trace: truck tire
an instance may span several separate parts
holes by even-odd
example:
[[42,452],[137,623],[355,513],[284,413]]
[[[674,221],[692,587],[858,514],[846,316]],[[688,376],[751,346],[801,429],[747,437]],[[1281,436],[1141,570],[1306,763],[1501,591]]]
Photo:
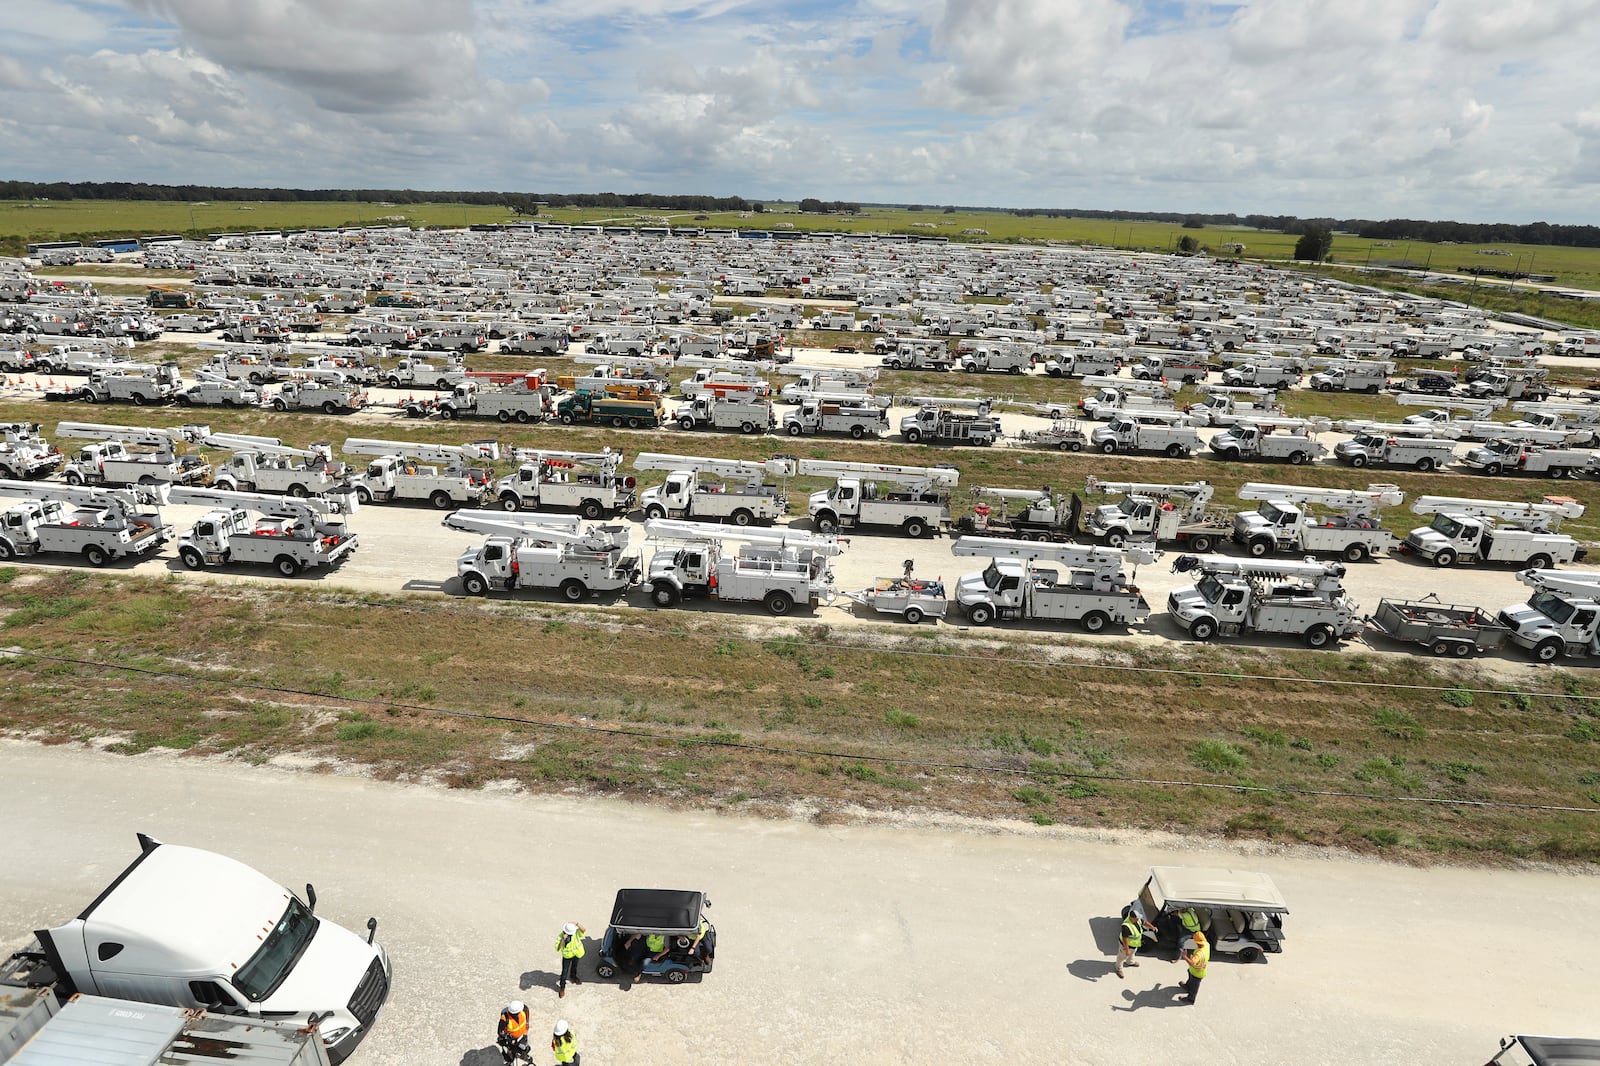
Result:
[[78,395],[78,399],[82,402],[93,405],[97,403],[98,399],[93,391],[88,389],[80,389]]
[[331,400],[324,402],[321,406],[322,411],[328,415],[334,415],[338,413],[339,408],[338,404]]
[[1352,456],[1349,461],[1350,465],[1355,468],[1362,468],[1367,465],[1368,461],[1366,456],[1357,454]]
[[508,492],[502,495],[499,499],[499,505],[502,510],[510,512],[516,512],[521,510],[521,501],[519,497],[513,493]]
[[258,386],[265,384],[265,378],[261,373],[253,371],[247,375],[247,380],[251,385]]
[[1249,553],[1252,557],[1261,558],[1271,554],[1277,544],[1273,539],[1265,537],[1252,538],[1247,547]]
[[1194,552],[1202,554],[1210,553],[1215,545],[1213,537],[1207,534],[1201,534],[1188,537],[1188,543]]
[[1561,479],[1567,477],[1571,472],[1568,468],[1560,467],[1551,467],[1547,472],[1547,476],[1552,479]]
[[1531,658],[1539,662],[1551,662],[1560,657],[1564,649],[1564,644],[1559,638],[1551,637],[1542,641],[1530,651]]
[[85,559],[92,567],[103,567],[109,562],[109,556],[104,548],[92,544],[85,547],[82,553]]
[[753,524],[755,519],[753,513],[747,509],[741,508],[736,510],[730,515],[730,519],[735,526],[743,527],[747,527]]
[[1298,450],[1291,453],[1288,458],[1290,464],[1295,466],[1304,465],[1309,461],[1309,453]]
[[923,519],[913,517],[907,519],[903,524],[903,530],[906,535],[914,539],[920,539],[928,533],[928,526]]
[[292,577],[298,575],[301,569],[299,562],[287,554],[280,554],[274,561],[274,565],[281,576]]
[[441,490],[435,490],[429,497],[430,502],[436,510],[443,510],[450,509],[454,502],[448,492]]
[[191,570],[201,570],[205,564],[204,555],[197,549],[186,546],[180,550],[180,558],[185,567]]
[[803,427],[798,421],[787,423],[785,428],[788,435],[799,437],[803,434]]
[[574,417],[572,413],[568,412],[561,412],[558,416],[558,421],[564,425],[572,425],[574,421]]
[[610,423],[613,428],[623,428],[627,421],[621,416],[611,416]]
[[781,617],[790,613],[794,605],[792,597],[786,592],[782,590],[770,590],[763,599],[763,605],[770,614],[776,617]]
[[919,607],[913,606],[908,606],[903,612],[902,616],[905,621],[913,625],[919,624],[924,616],[923,612]]
[[487,595],[489,588],[489,582],[484,576],[476,572],[470,571],[462,576],[462,586],[465,593],[472,596]]
[[1081,452],[1084,446],[1082,440],[1072,439],[1062,441],[1059,447],[1061,451]]
[[1217,635],[1217,624],[1213,619],[1206,617],[1197,619],[1189,625],[1188,630],[1189,635],[1192,639],[1203,642],[1209,641]]
[[1365,392],[1371,395],[1375,395],[1379,393],[1380,389],[1377,384],[1371,384],[1366,387]]
[[585,584],[580,580],[573,578],[569,578],[561,583],[559,590],[564,599],[570,602],[580,602],[587,598],[588,590]]
[[1230,448],[1218,453],[1220,458],[1225,461],[1238,461],[1241,457],[1241,451],[1237,448]]
[[1125,542],[1127,538],[1125,532],[1119,529],[1114,529],[1107,532],[1102,538],[1102,542],[1106,547],[1113,548],[1120,548]]
[[288,487],[288,495],[293,497],[302,498],[306,498],[310,495],[307,485],[296,483]]
[[1453,550],[1446,549],[1439,552],[1434,558],[1435,565],[1439,568],[1447,568],[1453,565],[1456,560],[1456,556]]
[[902,368],[902,363],[898,358],[888,360],[889,369],[898,370]]
[[440,405],[438,408],[438,414],[441,420],[446,421],[452,420],[456,417],[456,413],[453,407],[446,405]]
[[828,512],[820,512],[814,520],[814,527],[818,533],[825,535],[833,535],[839,531],[840,525],[838,517]]
[[131,396],[132,403],[136,406],[140,407],[145,406],[148,401],[146,396],[142,393],[134,392]]
[[1425,473],[1429,473],[1433,471],[1437,465],[1436,460],[1428,456],[1423,456],[1416,461],[1414,465],[1419,472]]
[[0,560],[10,560],[16,556],[16,551],[10,542],[0,538]]
[[513,415],[511,411],[503,409],[497,415],[497,419],[503,424],[508,424],[513,420]]
[[681,592],[677,587],[668,582],[656,582],[651,588],[651,600],[654,605],[660,607],[669,607],[677,605],[681,599]]
[[665,508],[661,505],[657,504],[652,504],[645,509],[644,514],[646,520],[656,520],[663,519],[667,517]]
[[753,422],[745,421],[740,424],[740,432],[747,435],[755,433],[757,427]]
[[1315,649],[1320,649],[1328,646],[1334,642],[1334,633],[1331,627],[1325,624],[1319,624],[1308,628],[1303,635],[1303,640],[1308,647]]
[[1371,552],[1368,546],[1362,543],[1353,543],[1346,546],[1341,554],[1344,560],[1352,563],[1361,562],[1368,558]]
[[1168,445],[1165,450],[1165,455],[1169,458],[1178,458],[1182,456],[1185,450],[1182,445],[1174,442]]
[[1108,455],[1117,453],[1118,445],[1115,440],[1106,440],[1100,447],[1101,452]]
[[365,506],[371,504],[373,500],[373,495],[370,489],[363,485],[358,485],[356,491],[357,498],[360,505]]
[[1475,649],[1475,645],[1469,641],[1454,641],[1450,652],[1457,658],[1466,658],[1470,656]]
[[911,444],[919,444],[923,438],[922,432],[919,428],[913,427],[906,430],[904,434],[906,441]]
[[1539,570],[1550,568],[1553,564],[1553,559],[1549,554],[1543,553],[1536,553],[1527,560],[1527,568]]
[[1429,647],[1430,652],[1437,657],[1444,657],[1450,654],[1453,645],[1459,642],[1457,642],[1441,638],[1434,641]]
[[632,429],[637,429],[641,427],[642,423],[640,419],[636,417],[628,417],[625,423],[627,428]]
[[583,501],[580,506],[580,513],[586,519],[592,521],[600,518],[603,512],[602,504],[597,500],[591,498]]
[[1315,386],[1317,391],[1326,392],[1330,392],[1334,391],[1331,383],[1327,384],[1319,384]]
[[279,398],[272,401],[272,407],[275,411],[282,412],[286,412],[288,409],[288,405],[283,399]]
[[695,428],[694,418],[687,417],[678,419],[679,428],[685,431],[689,431]]
[[1080,619],[1080,624],[1085,631],[1092,633],[1099,633],[1106,629],[1111,621],[1103,611],[1094,610],[1087,613]]
[[391,375],[386,379],[388,387],[392,389],[397,389],[401,387],[401,381],[397,375]]
[[967,613],[968,619],[974,626],[984,626],[989,624],[994,616],[993,608],[987,603],[978,603],[969,608]]
[[850,428],[850,436],[854,439],[858,440],[863,439],[866,435],[866,427],[859,425],[855,425]]
[[1485,465],[1484,470],[1485,474],[1492,475],[1498,475],[1502,473],[1504,468],[1502,464],[1498,462],[1492,462]]
[[83,485],[84,481],[82,474],[75,470],[69,470],[65,475],[65,479],[68,485],[79,486]]

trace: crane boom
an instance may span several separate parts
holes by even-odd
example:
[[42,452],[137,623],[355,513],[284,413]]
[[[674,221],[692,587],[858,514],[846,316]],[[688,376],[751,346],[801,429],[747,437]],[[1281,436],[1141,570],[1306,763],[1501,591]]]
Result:
[[360,507],[355,493],[321,496],[297,497],[274,494],[264,494],[202,487],[173,486],[169,489],[169,499],[172,504],[247,508],[269,515],[285,515],[308,519],[316,515],[353,514]]
[[1213,497],[1215,490],[1209,482],[1201,481],[1177,484],[1124,482],[1106,481],[1091,476],[1086,479],[1086,492],[1092,494],[1110,494],[1115,493],[1157,496],[1175,496],[1195,500],[1201,507]]
[[500,455],[498,442],[492,441],[467,442],[460,446],[364,438],[347,438],[342,447],[344,453],[358,455],[381,456],[396,455],[421,461],[441,461],[464,460],[469,461],[498,460]]
[[631,539],[631,528],[624,524],[592,525],[586,530],[580,528],[578,516],[550,515],[530,515],[520,520],[501,511],[461,510],[447,516],[441,521],[445,527],[465,532],[478,532],[493,535],[507,535],[528,540],[580,546],[590,550],[606,552],[616,549],[626,550]]
[[176,427],[151,427],[71,422],[60,422],[55,433],[59,437],[112,441],[119,441],[126,444],[138,444],[154,446],[169,446],[176,443],[197,442],[210,435],[210,426],[200,424],[188,424]]
[[226,433],[212,433],[203,438],[200,443],[207,446],[237,452],[250,452],[266,455],[299,457],[310,460],[331,461],[331,447],[325,443],[307,448],[300,448],[284,444],[280,438]]
[[778,456],[762,461],[722,459],[717,458],[659,453],[639,453],[632,464],[636,470],[689,470],[699,473],[746,477],[756,481],[768,474],[778,477],[790,477],[796,474],[796,460],[790,456]]
[[825,460],[801,460],[797,463],[799,476],[837,477],[859,477],[910,485],[926,484],[953,489],[959,482],[959,470],[953,467],[926,467]]
[[81,504],[112,507],[128,515],[138,506],[160,506],[169,502],[170,484],[165,482],[138,485],[122,489],[76,486],[59,483],[0,479],[0,494],[13,497],[38,501],[53,500]]
[[1489,398],[1466,400],[1409,393],[1402,393],[1396,397],[1399,404],[1406,406],[1423,407],[1466,412],[1470,416],[1487,417],[1489,413],[1506,405],[1507,400],[1503,398],[1493,399]]
[[1255,386],[1239,386],[1217,385],[1201,382],[1196,385],[1196,392],[1203,395],[1217,395],[1236,398],[1252,398],[1262,400],[1275,400],[1279,391],[1275,388]]
[[965,535],[951,545],[952,554],[959,556],[981,556],[1016,558],[1034,561],[1053,561],[1065,566],[1091,567],[1101,569],[1121,566],[1129,562],[1137,564],[1154,562],[1161,554],[1155,549],[1143,546],[1119,548],[1038,542]]
[[624,454],[621,450],[616,451],[606,448],[600,453],[579,452],[548,449],[517,448],[512,450],[512,458],[520,462],[542,462],[555,461],[599,467],[609,473],[613,471],[622,461]]
[[822,555],[833,556],[842,552],[842,545],[835,537],[774,528],[737,527],[670,519],[651,519],[645,523],[646,533],[650,538],[716,543],[728,540],[813,550]]
[[1139,395],[1160,395],[1169,396],[1175,393],[1181,385],[1160,379],[1144,380],[1102,375],[1086,375],[1081,380],[1082,386],[1090,388],[1112,388],[1124,393]]
[[1572,595],[1592,597],[1600,596],[1600,573],[1580,571],[1557,571],[1546,568],[1524,570],[1515,575],[1518,581],[1538,591],[1552,591]]
[[943,397],[921,396],[898,396],[893,399],[896,404],[903,406],[928,406],[970,409],[976,410],[980,413],[989,413],[994,401],[987,397]]
[[1345,420],[1337,423],[1338,428],[1346,432],[1363,433],[1399,438],[1457,440],[1463,435],[1461,423],[1387,423],[1362,420]]
[[1235,426],[1251,425],[1264,429],[1284,429],[1292,431],[1303,430],[1308,433],[1317,433],[1329,431],[1332,426],[1331,420],[1323,416],[1295,417],[1246,414],[1237,416]]
[[1338,562],[1322,562],[1309,558],[1302,560],[1275,560],[1263,558],[1245,558],[1217,555],[1182,555],[1174,562],[1173,569],[1176,573],[1199,569],[1204,572],[1238,575],[1251,578],[1309,578],[1315,580],[1339,579],[1346,573],[1345,564]]
[[1304,504],[1320,504],[1342,510],[1352,514],[1367,514],[1386,506],[1396,506],[1404,502],[1404,494],[1395,484],[1373,483],[1363,490],[1312,487],[1263,483],[1244,483],[1236,493],[1241,500],[1281,501]]
[[1447,512],[1479,517],[1501,518],[1511,521],[1550,521],[1557,524],[1561,519],[1581,517],[1585,511],[1584,505],[1571,498],[1546,496],[1542,502],[1532,503],[1435,496],[1421,496],[1412,503],[1411,510],[1419,514]]

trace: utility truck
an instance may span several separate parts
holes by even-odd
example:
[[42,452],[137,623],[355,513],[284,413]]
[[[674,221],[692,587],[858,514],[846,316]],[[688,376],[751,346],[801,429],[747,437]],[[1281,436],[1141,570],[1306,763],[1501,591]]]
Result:
[[341,516],[352,513],[358,506],[353,496],[306,498],[233,491],[213,488],[198,489],[181,487],[170,489],[171,503],[211,506],[217,508],[204,514],[179,540],[179,558],[191,570],[242,563],[273,566],[280,575],[291,578],[310,568],[335,567],[357,549],[358,540]]
[[[1400,505],[1405,497],[1396,485],[1372,484],[1365,490],[1355,490],[1246,482],[1238,491],[1239,499],[1263,501],[1258,509],[1235,514],[1230,539],[1256,558],[1279,552],[1337,554],[1349,562],[1358,562],[1395,546],[1397,537],[1382,526],[1378,512],[1383,507]],[[1304,508],[1312,503],[1341,512],[1336,516],[1316,517]]]
[[777,428],[777,422],[771,401],[754,396],[731,393],[712,392],[698,397],[678,407],[673,414],[673,418],[683,430],[692,430],[699,428],[736,429],[745,434],[765,433]]
[[1209,641],[1218,635],[1279,634],[1299,636],[1309,648],[1325,648],[1359,633],[1362,627],[1359,605],[1347,596],[1343,587],[1344,565],[1336,562],[1242,559],[1211,555],[1182,555],[1174,562],[1173,572],[1197,574],[1197,584],[1177,588],[1169,594],[1167,608],[1175,623],[1197,641]]
[[58,437],[92,440],[100,443],[81,446],[74,458],[65,465],[64,478],[70,485],[117,486],[158,483],[209,484],[212,474],[211,466],[197,455],[179,455],[176,450],[178,444],[198,442],[210,433],[209,426],[193,424],[166,428],[68,422],[60,422],[56,431]]
[[925,467],[802,459],[796,464],[799,476],[833,477],[836,483],[828,489],[810,494],[807,511],[817,532],[828,535],[850,528],[893,527],[916,539],[948,527],[951,521],[950,492],[959,482],[959,471],[953,467]]
[[1293,387],[1303,378],[1304,362],[1297,359],[1262,357],[1252,357],[1225,369],[1221,374],[1222,384],[1226,386],[1252,386],[1279,389]]
[[158,507],[165,502],[168,485],[160,484],[129,489],[84,488],[37,482],[0,480],[0,495],[21,499],[0,512],[0,560],[50,553],[80,556],[92,566],[99,567],[119,558],[145,555],[160,549],[173,535],[173,527],[162,522]]
[[500,511],[461,510],[446,517],[442,524],[451,529],[490,534],[481,546],[467,549],[457,558],[457,576],[468,595],[485,595],[492,590],[512,592],[523,589],[556,589],[569,602],[581,602],[593,594],[623,593],[641,578],[640,556],[628,554],[632,530],[626,524],[596,525],[580,530],[577,517],[551,515],[511,517]]
[[[57,394],[63,398],[91,404],[124,401],[139,406],[166,403],[174,398],[181,382],[178,365],[173,361],[157,365],[128,363],[118,365],[114,368],[93,370],[84,384],[59,390]],[[46,399],[54,398],[47,391]]]
[[1091,446],[1108,455],[1120,452],[1159,452],[1171,458],[1189,456],[1201,446],[1197,430],[1187,423],[1187,416],[1179,411],[1120,410],[1113,412],[1109,424],[1095,428],[1090,437]]
[[632,510],[636,502],[636,480],[631,476],[617,474],[624,453],[607,448],[600,453],[537,449],[513,449],[512,457],[521,464],[516,472],[501,478],[496,484],[495,491],[501,510],[512,511],[562,508],[577,510],[585,519],[596,520],[607,512],[619,516]]
[[1483,562],[1511,563],[1534,569],[1545,569],[1555,564],[1582,561],[1588,550],[1570,536],[1558,532],[1562,519],[1582,517],[1585,507],[1570,497],[1545,496],[1541,502],[1531,503],[1422,495],[1410,505],[1413,512],[1435,516],[1429,525],[1411,530],[1398,550],[1430,561],[1440,568]]
[[1507,437],[1490,441],[1482,446],[1470,449],[1460,460],[1462,466],[1485,474],[1520,473],[1538,474],[1554,479],[1573,476],[1588,469],[1595,454],[1587,449],[1549,446],[1525,438]]
[[1225,460],[1256,459],[1282,460],[1294,465],[1304,465],[1327,455],[1327,448],[1311,435],[1331,429],[1331,421],[1317,416],[1311,419],[1256,416],[1245,416],[1209,440],[1208,446],[1212,453]]
[[657,428],[665,421],[665,411],[658,395],[645,398],[620,398],[581,391],[558,400],[555,413],[557,420],[566,425],[582,422],[608,424],[615,428]]
[[541,373],[520,375],[514,380],[497,388],[484,388],[482,382],[469,379],[456,382],[449,394],[418,405],[420,414],[435,414],[442,420],[470,417],[495,418],[502,423],[516,422],[520,424],[539,422],[554,410],[551,387],[545,384]]
[[1204,394],[1202,400],[1184,407],[1191,423],[1200,426],[1227,426],[1244,419],[1256,417],[1282,417],[1286,412],[1278,402],[1276,389],[1241,386],[1212,386],[1202,385],[1198,387]]
[[1308,381],[1309,388],[1323,392],[1346,391],[1376,394],[1387,385],[1389,374],[1393,372],[1394,364],[1387,362],[1336,362],[1311,375]]
[[1435,432],[1423,427],[1391,423],[1360,423],[1353,438],[1336,443],[1333,456],[1340,462],[1359,469],[1370,465],[1389,466],[1408,466],[1425,473],[1444,467],[1454,458],[1455,441],[1448,436],[1436,436]]
[[796,606],[813,608],[832,601],[835,595],[834,579],[829,560],[842,549],[834,537],[788,530],[733,529],[701,523],[657,519],[646,522],[646,534],[654,540],[676,542],[676,546],[657,549],[648,565],[651,601],[658,607],[675,606],[687,598],[701,596],[729,603],[760,603],[774,616],[788,615]]
[[1104,481],[1091,476],[1086,480],[1086,495],[1119,493],[1123,496],[1117,503],[1100,505],[1087,511],[1082,522],[1084,532],[1108,547],[1120,547],[1132,540],[1150,540],[1157,544],[1175,542],[1195,552],[1208,552],[1230,534],[1232,513],[1207,510],[1216,489],[1206,481],[1175,484]]
[[426,386],[443,390],[452,388],[462,381],[466,372],[465,367],[458,363],[444,365],[434,364],[422,359],[411,357],[403,357],[392,367],[382,372],[382,379],[392,390],[407,386]]
[[478,441],[457,446],[379,439],[347,438],[342,447],[344,454],[372,456],[363,479],[354,486],[360,503],[427,500],[436,509],[444,510],[463,505],[478,506],[493,499],[494,488],[491,469],[473,463],[500,458],[498,443],[491,441]]
[[930,441],[989,446],[1002,437],[1000,421],[990,413],[992,401],[984,398],[907,397],[901,402],[919,405],[915,413],[901,417],[899,425],[900,434],[907,443],[914,444]]
[[354,412],[366,405],[368,395],[360,386],[345,380],[341,372],[313,372],[297,371],[294,379],[283,382],[270,402],[276,411],[303,410],[319,410],[328,415]]
[[1083,384],[1098,391],[1077,401],[1077,406],[1082,415],[1093,420],[1107,421],[1116,411],[1142,409],[1173,410],[1172,397],[1179,386],[1159,379],[1150,381],[1131,381],[1123,378],[1095,375],[1083,378]]
[[792,436],[826,433],[847,434],[856,440],[881,437],[888,431],[890,425],[887,413],[865,393],[855,394],[815,394],[799,401],[800,406],[786,415],[783,421],[783,431]]
[[1088,347],[1050,349],[1054,354],[1044,360],[1044,372],[1050,377],[1081,377],[1113,375],[1121,368],[1123,361],[1120,352],[1111,348]]
[[[1151,611],[1148,603],[1125,569],[1128,563],[1152,563],[1159,553],[1147,548],[1114,549],[1105,547],[1034,543],[987,537],[963,537],[952,545],[952,553],[959,556],[989,556],[992,562],[984,570],[962,576],[957,584],[956,604],[970,623],[981,626],[993,621],[1035,620],[1077,622],[1088,632],[1101,632],[1112,624],[1125,626],[1144,621]],[[1053,562],[1063,569],[1039,565]]]
[[1161,380],[1183,384],[1204,381],[1211,369],[1203,353],[1172,353],[1146,354],[1141,361],[1131,367],[1130,374],[1134,379]]
[[[640,495],[640,507],[646,519],[705,519],[730,522],[737,526],[768,525],[787,514],[788,499],[781,487],[766,484],[767,475],[785,479],[797,473],[794,457],[780,456],[760,462],[657,453],[639,453],[632,464],[635,470],[665,470],[669,472],[664,485],[644,490]],[[702,475],[714,475],[731,479],[723,482],[702,481]]]
[[230,458],[219,466],[212,482],[217,489],[305,497],[353,490],[352,477],[345,463],[334,459],[331,444],[322,441],[303,448],[286,445],[280,438],[212,432],[201,440],[202,445],[230,451]]
[[[1077,532],[1081,505],[1076,496],[1056,493],[1048,486],[1035,490],[977,486],[970,491],[981,501],[974,505],[972,514],[964,516],[955,524],[960,534],[1059,542],[1067,541]],[[1010,509],[1010,501],[1019,501],[1024,505],[1013,514]],[[998,507],[985,501],[991,499],[999,501]]]
[[66,458],[60,450],[47,442],[42,435],[40,423],[13,422],[0,424],[0,475],[17,480],[47,477],[65,465]]
[[1037,361],[1037,350],[1035,346],[1016,344],[985,344],[977,345],[963,344],[957,350],[957,360],[961,369],[969,373],[991,372],[1019,375],[1031,372]]
[[1497,618],[1510,629],[1510,639],[1539,662],[1550,662],[1565,656],[1576,658],[1594,658],[1600,655],[1600,573],[1530,569],[1518,573],[1517,580],[1535,590],[1525,603],[1510,605],[1500,610]]
[[200,369],[196,374],[196,382],[175,393],[173,398],[182,406],[256,407],[262,403],[263,395],[259,389],[240,380],[227,377]]
[[272,350],[259,346],[241,347],[230,343],[221,345],[203,342],[199,345],[202,349],[223,348],[200,369],[212,374],[236,381],[244,381],[257,387],[279,380],[286,375],[286,370],[272,361]]

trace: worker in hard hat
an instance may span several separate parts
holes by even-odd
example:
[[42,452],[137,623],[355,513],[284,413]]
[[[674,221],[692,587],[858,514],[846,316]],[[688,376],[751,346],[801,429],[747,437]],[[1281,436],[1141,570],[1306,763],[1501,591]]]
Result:
[[551,1043],[551,1049],[556,1063],[580,1066],[580,1058],[577,1038],[575,1032],[565,1018],[555,1022]]
[[1200,986],[1207,973],[1210,951],[1204,932],[1196,931],[1190,939],[1186,939],[1180,951],[1180,959],[1171,961],[1181,961],[1187,965],[1188,975],[1182,986],[1186,994],[1178,996],[1178,1002],[1191,1005],[1195,1004]]
[[531,1050],[528,1042],[529,1022],[526,1005],[520,1001],[510,1001],[501,1011],[498,1024],[497,1043],[500,1048],[504,1063],[508,1066],[519,1060],[532,1065]]
[[570,922],[564,925],[555,942],[555,947],[561,959],[560,975],[558,981],[558,997],[564,998],[567,983],[569,978],[573,984],[583,984],[579,972],[579,962],[585,953],[583,938],[587,930],[579,924]]

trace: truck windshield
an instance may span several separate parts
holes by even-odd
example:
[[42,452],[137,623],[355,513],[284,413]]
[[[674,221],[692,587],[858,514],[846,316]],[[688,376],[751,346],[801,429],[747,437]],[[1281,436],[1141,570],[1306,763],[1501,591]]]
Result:
[[1197,585],[1197,590],[1207,603],[1215,604],[1220,601],[1224,587],[1215,575],[1208,574],[1201,578]]
[[1356,435],[1353,439],[1353,443],[1366,448],[1382,448],[1385,438],[1380,436],[1362,432]]
[[1562,599],[1558,594],[1548,591],[1541,591],[1530,598],[1528,602],[1530,607],[1559,625],[1564,625],[1571,619],[1576,609],[1574,605]]
[[253,956],[234,976],[233,985],[252,1002],[264,1001],[282,984],[315,935],[319,924],[311,911],[297,898],[291,897],[286,910]]
[[1487,447],[1490,452],[1501,454],[1516,452],[1521,448],[1520,442],[1516,442],[1509,440],[1503,439],[1490,442]]
[[983,572],[983,580],[985,585],[989,590],[994,591],[999,589],[1002,579],[1002,575],[1000,569],[996,563],[992,561],[989,565]]
[[1453,540],[1459,538],[1465,529],[1462,524],[1447,515],[1438,514],[1430,524],[1430,528],[1448,538]]
[[1296,516],[1294,513],[1280,508],[1271,501],[1262,503],[1258,509],[1259,516],[1266,522],[1273,525],[1281,525],[1292,524]]
[[1141,502],[1138,498],[1131,496],[1125,496],[1120,500],[1116,506],[1117,511],[1126,516],[1133,516],[1137,513],[1141,506]]

